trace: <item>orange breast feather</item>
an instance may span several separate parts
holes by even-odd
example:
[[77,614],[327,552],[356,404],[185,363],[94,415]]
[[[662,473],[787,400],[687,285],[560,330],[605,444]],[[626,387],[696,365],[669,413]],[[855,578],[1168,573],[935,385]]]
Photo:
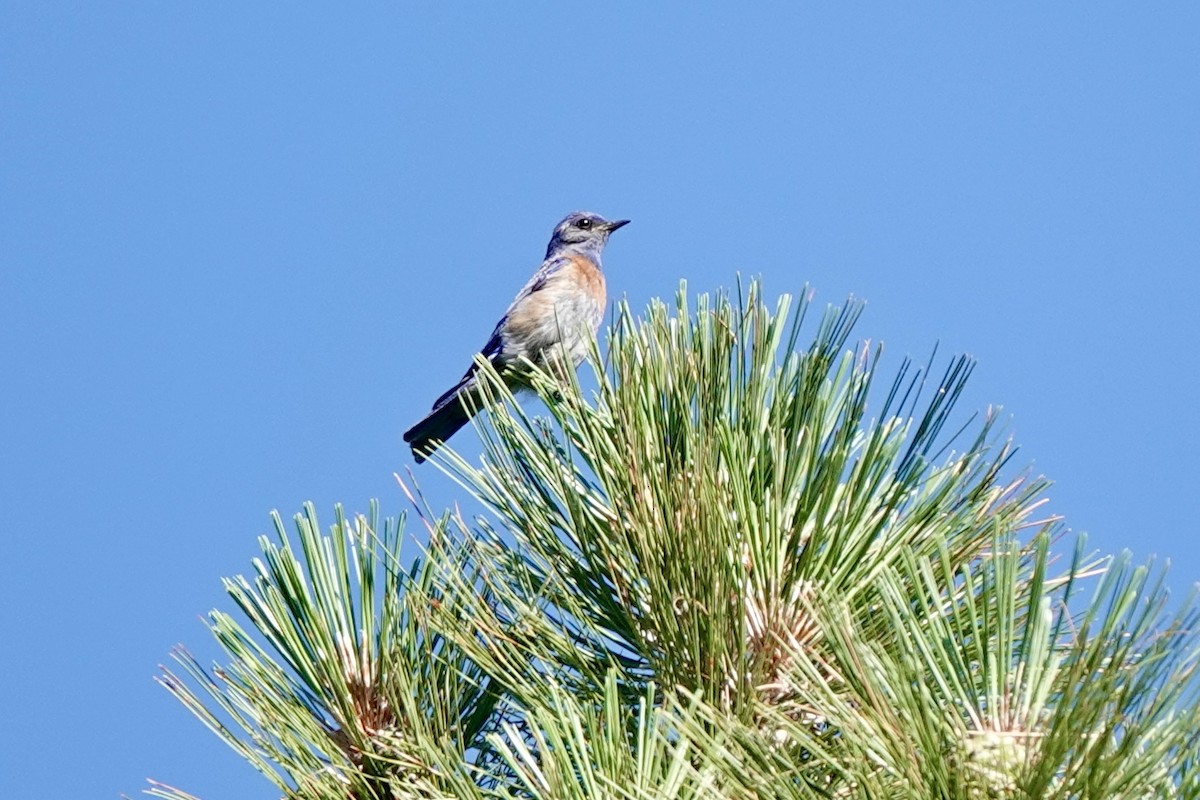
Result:
[[591,260],[583,256],[573,255],[570,259],[572,263],[572,269],[580,288],[590,296],[598,306],[603,307],[606,302],[606,296],[605,279],[602,272],[593,264]]

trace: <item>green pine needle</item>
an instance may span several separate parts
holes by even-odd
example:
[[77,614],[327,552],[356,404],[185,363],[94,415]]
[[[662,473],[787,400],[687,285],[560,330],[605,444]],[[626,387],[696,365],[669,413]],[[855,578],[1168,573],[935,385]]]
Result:
[[[208,621],[227,659],[206,668],[181,649],[160,680],[206,725],[290,798],[524,797],[531,798],[1200,798],[1199,610],[1193,599],[1169,612],[1162,571],[1133,565],[1128,555],[1088,559],[1080,537],[1066,569],[1056,572],[1050,547],[1064,536],[1058,520],[1036,516],[1047,481],[1012,472],[1013,447],[998,435],[995,413],[962,417],[955,408],[974,364],[952,357],[940,373],[904,360],[894,375],[881,377],[882,348],[850,339],[863,307],[854,301],[823,311],[807,338],[811,304],[785,296],[768,305],[756,280],[734,293],[653,303],[641,318],[620,303],[603,357],[594,348],[582,381],[573,371],[527,366],[526,382],[542,404],[526,403],[481,359],[483,458],[475,465],[445,447],[431,458],[486,510],[473,520],[416,507],[425,524],[424,557],[406,571],[398,563],[404,520],[379,524],[377,509],[349,520],[339,509],[327,534],[307,505],[290,536],[278,516],[251,575],[225,582],[239,616],[214,611]],[[196,799],[156,783],[147,793],[170,800]]]

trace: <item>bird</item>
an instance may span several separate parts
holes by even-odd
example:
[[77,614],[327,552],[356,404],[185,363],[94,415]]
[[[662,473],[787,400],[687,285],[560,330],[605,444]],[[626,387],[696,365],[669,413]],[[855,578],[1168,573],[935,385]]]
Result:
[[[517,294],[480,351],[510,387],[522,388],[521,366],[526,360],[542,368],[559,360],[569,360],[574,369],[583,359],[603,317],[606,301],[606,286],[600,258],[611,233],[629,223],[626,219],[610,221],[593,212],[575,211],[564,217],[553,230],[543,262]],[[418,465],[469,421],[480,405],[477,364],[474,360],[461,379],[435,401],[430,412],[402,436],[409,445]]]

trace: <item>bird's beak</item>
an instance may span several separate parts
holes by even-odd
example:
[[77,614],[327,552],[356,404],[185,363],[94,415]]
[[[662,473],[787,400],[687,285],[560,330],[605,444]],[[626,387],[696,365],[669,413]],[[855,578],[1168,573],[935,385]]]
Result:
[[617,220],[606,223],[605,229],[610,233],[630,223],[630,220]]

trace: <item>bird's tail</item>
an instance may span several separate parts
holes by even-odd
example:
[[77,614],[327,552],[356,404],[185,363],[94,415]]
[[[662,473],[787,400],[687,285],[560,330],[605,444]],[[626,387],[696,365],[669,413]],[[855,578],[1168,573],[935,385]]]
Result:
[[478,399],[471,390],[475,384],[469,373],[460,383],[440,397],[429,414],[409,429],[403,436],[404,441],[410,444],[416,463],[421,463],[456,432],[468,423],[477,408]]

